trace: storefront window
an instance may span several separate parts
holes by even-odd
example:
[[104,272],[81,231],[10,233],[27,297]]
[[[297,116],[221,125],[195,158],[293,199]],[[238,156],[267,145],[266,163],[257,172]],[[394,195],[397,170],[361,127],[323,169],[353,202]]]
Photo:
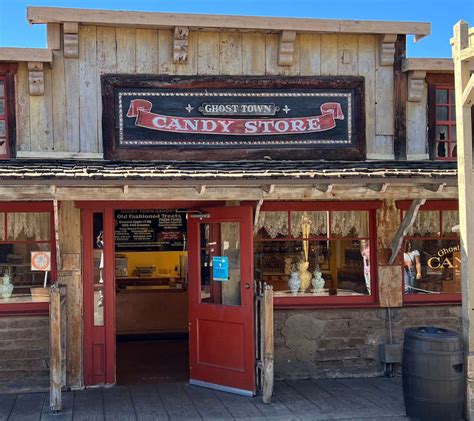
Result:
[[[51,226],[51,211],[45,210],[36,212],[14,211],[10,205],[8,210],[0,213],[0,304],[17,304],[35,302],[48,302],[48,291],[44,289],[45,283],[48,288],[52,278],[50,270],[47,274],[41,270],[33,270],[31,262],[32,252],[47,252],[43,257],[49,259],[53,258]],[[47,205],[43,204],[39,208],[47,208]],[[31,204],[31,208],[36,207]]]
[[[456,202],[439,202],[428,203],[419,210],[414,223],[404,240],[403,261],[403,280],[405,297],[406,301],[425,301],[430,300],[437,301],[460,299],[459,295],[461,291],[460,272],[461,267],[459,233],[459,218],[458,211],[453,208],[458,206]],[[407,210],[402,210],[403,216]]]
[[[325,300],[329,297],[335,298],[350,297],[370,301],[373,297],[374,278],[371,267],[375,268],[373,239],[370,235],[370,216],[374,211],[369,209],[351,210],[334,210],[328,209],[314,210],[310,207],[330,207],[329,203],[319,204],[307,205],[308,210],[300,209],[283,211],[277,210],[266,210],[260,213],[256,226],[254,262],[256,279],[272,285],[274,289],[274,295],[278,302],[284,303],[284,299],[291,299],[295,298]],[[287,204],[287,208],[294,206],[301,208],[302,204]],[[351,204],[345,204],[349,209]]]

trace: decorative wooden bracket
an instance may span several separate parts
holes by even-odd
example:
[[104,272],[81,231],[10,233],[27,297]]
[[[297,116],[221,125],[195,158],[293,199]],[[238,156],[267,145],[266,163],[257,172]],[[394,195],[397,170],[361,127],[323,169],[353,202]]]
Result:
[[390,245],[391,252],[391,256],[389,262],[390,265],[393,265],[402,244],[404,237],[413,224],[415,220],[418,213],[419,209],[426,201],[426,199],[415,199],[406,213],[404,218],[399,227]]
[[314,184],[313,189],[323,193],[327,193],[328,194],[332,192],[334,184],[323,184],[321,185],[315,185]]
[[427,184],[423,186],[424,189],[432,192],[439,193],[441,192],[446,185],[446,183],[440,183],[438,184]]
[[175,27],[174,29],[173,52],[174,50],[173,59],[174,63],[187,63],[188,53],[188,45],[189,31],[189,27]]
[[424,88],[424,82],[426,75],[426,71],[408,71],[408,101],[413,102],[419,102],[422,100],[422,96]]
[[269,184],[271,185],[266,185],[262,186],[262,190],[268,194],[269,194],[273,193],[275,189],[275,185],[273,184]]
[[79,58],[79,35],[78,33],[79,27],[78,23],[74,22],[64,22],[63,26],[64,38],[64,58]]
[[44,77],[43,62],[28,62],[29,78],[29,91],[30,95],[35,96],[40,96],[44,95]]
[[197,192],[201,195],[205,194],[206,192],[206,186],[204,185],[199,185],[195,187]]
[[373,183],[367,185],[367,188],[373,191],[380,193],[384,193],[387,189],[389,185],[388,183]]
[[380,35],[379,48],[379,64],[383,66],[390,66],[394,64],[395,48],[395,43],[398,35],[392,34],[386,34],[381,36]]
[[258,233],[257,232],[257,225],[260,213],[261,207],[263,203],[264,199],[259,199],[256,206],[254,220],[254,234]]
[[282,31],[280,34],[279,50],[278,57],[278,65],[283,66],[291,66],[293,63],[294,49],[294,45],[296,38],[296,31]]

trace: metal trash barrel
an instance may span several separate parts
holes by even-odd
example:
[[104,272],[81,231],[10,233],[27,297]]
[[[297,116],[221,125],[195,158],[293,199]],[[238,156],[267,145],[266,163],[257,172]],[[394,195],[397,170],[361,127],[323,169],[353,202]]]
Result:
[[465,390],[464,385],[465,370],[464,363],[462,337],[456,332],[438,327],[416,327],[406,329],[404,336],[403,356],[402,365],[403,389],[406,412],[407,416],[424,420],[458,420],[462,419]]

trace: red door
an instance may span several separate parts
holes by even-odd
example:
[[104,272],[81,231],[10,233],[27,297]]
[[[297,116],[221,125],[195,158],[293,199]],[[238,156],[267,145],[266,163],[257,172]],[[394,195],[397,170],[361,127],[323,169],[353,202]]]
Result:
[[240,394],[251,395],[255,392],[255,365],[253,300],[254,296],[253,279],[253,251],[252,208],[247,206],[205,209],[205,215],[191,214],[188,220],[189,297],[190,379],[191,384],[203,386]]
[[114,222],[112,209],[82,209],[83,272],[84,316],[84,331],[83,342],[84,382],[86,386],[101,384],[115,384],[115,309],[114,266],[113,262],[114,256]]

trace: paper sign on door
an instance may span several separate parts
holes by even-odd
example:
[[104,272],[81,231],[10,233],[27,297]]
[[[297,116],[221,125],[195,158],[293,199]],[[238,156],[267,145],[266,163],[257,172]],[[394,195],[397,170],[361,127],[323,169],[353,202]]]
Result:
[[227,256],[214,256],[212,261],[213,265],[213,280],[218,281],[225,282],[229,280],[229,264]]

